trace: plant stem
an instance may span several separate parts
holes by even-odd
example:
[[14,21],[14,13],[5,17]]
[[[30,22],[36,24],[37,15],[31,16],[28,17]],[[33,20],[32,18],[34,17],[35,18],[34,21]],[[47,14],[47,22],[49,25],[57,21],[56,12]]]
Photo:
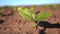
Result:
[[[36,29],[39,27],[36,25]],[[35,21],[35,22],[37,25],[37,21]]]
[[38,28],[38,23],[40,22],[36,21],[35,22],[37,25],[36,26],[36,30]]
[[35,15],[36,21],[35,22],[37,25],[36,26],[36,30],[38,28],[38,23],[39,23],[37,19],[37,14]]

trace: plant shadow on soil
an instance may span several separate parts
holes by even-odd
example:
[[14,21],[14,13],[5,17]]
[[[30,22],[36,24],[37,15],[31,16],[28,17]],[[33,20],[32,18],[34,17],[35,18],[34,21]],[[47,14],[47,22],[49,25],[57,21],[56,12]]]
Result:
[[1,19],[0,22],[0,24],[3,24],[4,20]]
[[45,30],[47,29],[45,28],[60,28],[60,24],[59,23],[53,24],[48,23],[50,22],[44,21],[40,21],[38,24],[38,26],[40,26],[44,27],[44,30],[39,31],[39,34],[46,34]]

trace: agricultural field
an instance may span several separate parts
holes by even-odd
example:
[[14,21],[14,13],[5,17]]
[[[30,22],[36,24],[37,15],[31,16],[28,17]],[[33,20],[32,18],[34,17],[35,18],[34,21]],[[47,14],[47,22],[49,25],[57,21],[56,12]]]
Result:
[[42,5],[36,6],[38,5],[34,6],[8,6],[0,7],[0,34],[60,34],[60,4],[54,4],[50,5]]

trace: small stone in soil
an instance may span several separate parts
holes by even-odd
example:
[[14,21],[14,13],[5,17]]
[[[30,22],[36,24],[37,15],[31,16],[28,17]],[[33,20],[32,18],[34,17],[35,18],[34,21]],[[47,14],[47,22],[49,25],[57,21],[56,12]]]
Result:
[[22,20],[19,20],[19,24],[21,21]]
[[16,33],[19,34],[21,33]]
[[39,30],[39,34],[46,34],[45,30],[41,30],[40,32]]
[[0,28],[1,30],[1,26]]
[[18,28],[21,30],[22,30],[22,28]]
[[26,32],[26,34],[34,34],[31,32]]
[[6,27],[3,29],[6,30],[8,28]]
[[17,22],[17,18],[15,21]]

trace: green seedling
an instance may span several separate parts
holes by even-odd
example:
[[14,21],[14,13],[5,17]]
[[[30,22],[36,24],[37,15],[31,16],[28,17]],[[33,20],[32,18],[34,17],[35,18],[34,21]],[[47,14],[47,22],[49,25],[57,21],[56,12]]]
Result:
[[53,4],[52,7],[53,10],[56,10],[57,6],[56,4]]
[[16,7],[13,7],[13,11],[15,12],[17,10]]
[[41,7],[45,8],[48,8],[48,5],[44,5]]
[[5,6],[2,8],[8,8],[10,6]]
[[10,6],[6,5],[8,6],[3,6],[3,8],[13,8],[13,6]]
[[0,9],[0,13],[4,12],[3,11],[3,9]]
[[[35,14],[33,10],[34,10],[34,7],[31,7],[30,9],[22,7],[19,7],[18,10],[19,14],[25,19],[29,21],[30,21],[34,22],[38,24],[40,22],[38,21],[43,21],[51,17],[53,15],[49,12],[44,12],[44,11],[37,14]],[[32,27],[34,28],[39,25],[34,25],[33,23]]]

